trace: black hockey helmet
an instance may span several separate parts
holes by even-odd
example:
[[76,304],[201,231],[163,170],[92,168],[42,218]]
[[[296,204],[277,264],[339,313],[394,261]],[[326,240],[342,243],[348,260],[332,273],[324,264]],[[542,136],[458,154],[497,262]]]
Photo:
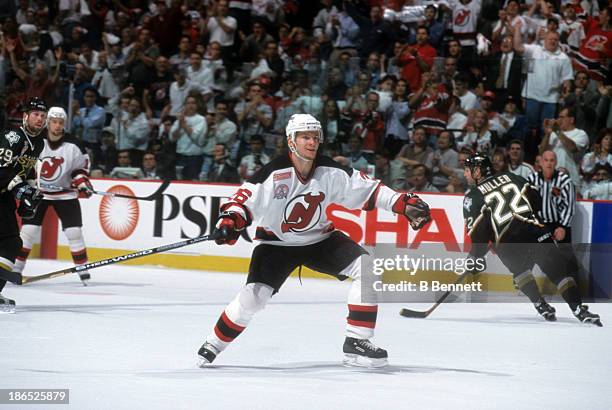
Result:
[[473,172],[475,168],[480,168],[482,177],[487,177],[493,175],[494,172],[492,163],[488,156],[482,153],[474,153],[465,159],[464,166],[469,168]]
[[34,111],[42,111],[47,112],[48,108],[45,102],[41,99],[37,97],[33,97],[23,104],[22,109],[23,113],[28,113]]

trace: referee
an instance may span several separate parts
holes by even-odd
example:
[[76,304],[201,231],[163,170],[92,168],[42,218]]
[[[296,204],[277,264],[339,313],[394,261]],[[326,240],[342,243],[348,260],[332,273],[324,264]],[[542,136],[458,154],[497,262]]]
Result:
[[575,188],[569,174],[556,170],[557,160],[556,155],[552,150],[543,152],[540,163],[542,170],[527,177],[528,182],[538,190],[542,199],[538,216],[540,221],[549,227],[554,239],[569,256],[570,272],[574,272],[574,278],[578,284],[578,276],[579,264],[571,246],[571,224],[575,211],[576,197]]
[[540,164],[542,169],[540,172],[530,174],[527,178],[530,184],[537,188],[542,198],[541,208],[538,216],[541,222],[550,227],[554,238],[559,243],[571,243],[571,224],[575,211],[576,195],[574,186],[569,175],[556,169],[557,161],[556,154],[551,150],[543,152]]

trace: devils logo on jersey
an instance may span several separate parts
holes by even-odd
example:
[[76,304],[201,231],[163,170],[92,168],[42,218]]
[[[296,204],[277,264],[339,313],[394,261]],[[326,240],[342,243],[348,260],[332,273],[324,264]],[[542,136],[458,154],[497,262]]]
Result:
[[300,195],[290,200],[285,208],[284,216],[284,220],[281,225],[281,229],[283,233],[290,232],[303,232],[312,228],[317,224],[321,217],[322,211],[321,203],[325,198],[325,194],[321,192],[315,195],[311,193]]
[[592,35],[587,41],[585,45],[585,48],[591,49],[591,50],[599,52],[600,51],[605,51],[607,41],[607,37],[600,35]]
[[44,179],[48,181],[52,181],[58,178],[61,174],[61,165],[65,162],[64,158],[56,157],[45,157],[42,161],[42,165],[40,173],[40,176]]
[[468,23],[470,19],[471,11],[468,9],[461,9],[456,15],[454,21],[454,25],[458,26],[462,26],[467,24]]

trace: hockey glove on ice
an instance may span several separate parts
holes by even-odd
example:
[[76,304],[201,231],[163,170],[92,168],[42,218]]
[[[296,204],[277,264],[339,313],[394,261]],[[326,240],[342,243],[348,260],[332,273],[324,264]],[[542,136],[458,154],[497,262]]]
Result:
[[430,211],[429,206],[415,194],[409,193],[407,194],[402,194],[395,204],[393,206],[393,212],[403,215],[407,218],[411,226],[415,231],[420,229],[431,220]]
[[78,189],[79,194],[79,198],[90,198],[93,194],[93,187],[88,177],[81,174],[74,178],[72,182],[72,186]]
[[232,245],[236,243],[240,235],[240,231],[244,230],[246,226],[246,221],[240,214],[233,212],[222,212],[219,216],[213,235],[216,236],[215,242],[220,245],[225,244]]
[[33,218],[37,207],[43,198],[43,194],[37,188],[30,185],[26,182],[23,182],[14,187],[12,191],[16,199],[20,201],[18,212],[22,219],[27,220]]

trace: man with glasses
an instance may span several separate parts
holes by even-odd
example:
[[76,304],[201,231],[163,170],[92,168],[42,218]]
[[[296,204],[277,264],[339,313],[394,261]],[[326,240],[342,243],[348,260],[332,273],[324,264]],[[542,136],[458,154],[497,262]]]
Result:
[[567,169],[574,185],[579,187],[581,182],[579,168],[582,156],[589,143],[589,138],[585,131],[575,127],[575,109],[571,108],[563,108],[560,112],[557,120],[549,119],[544,121],[544,136],[539,147],[541,153],[550,149],[556,154],[558,167]]

